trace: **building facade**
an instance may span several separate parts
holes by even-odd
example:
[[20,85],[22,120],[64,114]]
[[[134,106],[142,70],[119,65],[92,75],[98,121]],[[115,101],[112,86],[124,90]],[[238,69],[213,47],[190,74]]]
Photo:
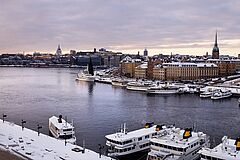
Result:
[[165,80],[190,80],[203,79],[207,78],[218,77],[219,70],[217,65],[208,63],[182,63],[179,62],[175,63],[163,63],[162,65],[158,65],[153,68],[153,77],[154,79]]

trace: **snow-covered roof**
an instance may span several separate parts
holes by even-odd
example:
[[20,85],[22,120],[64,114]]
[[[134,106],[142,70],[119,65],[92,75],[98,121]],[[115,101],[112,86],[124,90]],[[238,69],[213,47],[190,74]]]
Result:
[[146,63],[148,62],[144,63],[136,67],[137,68],[147,69],[148,67],[148,63]]
[[140,62],[143,60],[139,59],[134,59],[129,56],[127,56],[121,60],[121,63],[129,63]]
[[132,131],[127,133],[127,134],[120,132],[104,136],[108,139],[114,140],[115,141],[122,142],[128,140],[130,140],[134,138],[142,137],[146,135],[149,135],[156,132],[155,129],[156,129],[156,125],[153,126],[149,128],[144,128]]
[[95,152],[85,148],[85,153],[73,151],[72,149],[76,148],[83,149],[82,147],[68,143],[67,143],[65,147],[65,142],[43,134],[38,135],[38,133],[32,130],[26,128],[25,127],[23,131],[21,126],[11,123],[4,121],[0,120],[1,125],[0,134],[0,148],[8,151],[18,155],[21,155],[29,159],[38,160],[71,160],[113,160],[113,159],[102,155],[99,159],[99,154]]
[[213,63],[198,63],[184,62],[173,62],[171,63],[163,63],[162,66],[165,67],[217,67],[217,65]]

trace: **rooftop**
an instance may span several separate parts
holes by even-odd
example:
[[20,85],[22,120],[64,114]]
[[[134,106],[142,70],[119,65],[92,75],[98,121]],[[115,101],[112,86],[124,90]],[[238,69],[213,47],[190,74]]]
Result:
[[185,131],[186,130],[181,130],[178,128],[174,128],[176,129],[172,129],[171,132],[164,136],[156,138],[152,138],[151,141],[152,142],[165,145],[167,146],[171,146],[181,148],[186,148],[188,147],[190,143],[196,142],[198,141],[200,136],[204,136],[205,134],[201,132],[192,132],[192,136],[191,137],[187,139],[183,139],[183,135]]
[[22,131],[22,127],[13,123],[8,122],[0,120],[1,127],[0,134],[0,148],[21,156],[26,157],[29,159],[38,160],[112,160],[114,159],[104,156],[99,159],[99,154],[88,149],[85,149],[85,153],[73,151],[71,150],[75,148],[83,149],[82,147],[68,143],[67,143],[66,147],[64,142],[60,140],[53,138],[43,134],[38,135],[35,131],[25,128]]
[[128,140],[130,140],[137,137],[142,137],[146,135],[149,135],[156,132],[155,129],[156,129],[156,125],[153,126],[149,128],[144,128],[129,132],[125,133],[127,134],[121,132],[113,133],[115,134],[106,135],[105,137],[109,139],[121,142]]

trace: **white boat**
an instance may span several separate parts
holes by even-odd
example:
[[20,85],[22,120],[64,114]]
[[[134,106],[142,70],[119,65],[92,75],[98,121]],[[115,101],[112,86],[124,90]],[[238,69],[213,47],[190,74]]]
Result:
[[196,153],[203,147],[209,147],[210,145],[209,141],[209,137],[205,134],[201,132],[194,132],[189,128],[182,130],[179,128],[173,128],[164,136],[153,138],[150,139],[150,148],[152,150],[148,153],[147,160],[195,160],[199,159],[199,154]]
[[83,73],[78,73],[77,76],[76,80],[79,81],[93,82],[95,81],[95,76],[92,75],[87,73],[81,72]]
[[126,87],[128,82],[129,81],[127,81],[123,79],[116,78],[112,80],[112,86],[121,87]]
[[106,145],[108,148],[108,156],[115,157],[124,156],[138,152],[142,152],[150,150],[149,149],[149,142],[150,138],[151,138],[158,135],[159,136],[164,133],[165,133],[166,126],[158,125],[153,125],[153,123],[146,123],[145,128],[144,128],[129,132],[126,131],[126,125],[125,123],[121,130],[122,131],[112,134],[104,136],[106,137]]
[[98,77],[100,78],[96,79],[96,82],[108,84],[111,84],[112,83],[112,79],[107,77]]
[[61,114],[59,117],[53,116],[49,118],[49,130],[53,137],[57,138],[58,139],[63,140],[69,143],[74,144],[76,143],[76,139],[75,134],[74,127],[72,123],[69,123],[61,117],[63,116]]
[[153,87],[149,87],[147,90],[147,93],[150,94],[175,94],[180,93],[180,88],[172,86],[151,86]]
[[152,84],[152,82],[147,82],[137,81],[135,82],[131,82],[127,83],[127,87],[126,88],[127,90],[138,91],[147,91],[147,90]]
[[227,135],[222,138],[222,143],[212,149],[208,148],[204,148],[199,151],[198,153],[200,154],[201,160],[240,160],[240,138],[235,139],[237,140],[232,139],[228,139]]
[[76,80],[79,81],[94,82],[96,77],[94,74],[94,72],[91,58],[90,56],[90,60],[88,66],[87,64],[87,68],[80,73],[77,74],[77,76]]
[[202,92],[200,95],[201,98],[210,98],[212,96],[212,92],[206,91],[207,92]]
[[232,96],[232,92],[229,90],[218,89],[218,90],[213,91],[211,98],[212,99],[214,100],[226,98]]

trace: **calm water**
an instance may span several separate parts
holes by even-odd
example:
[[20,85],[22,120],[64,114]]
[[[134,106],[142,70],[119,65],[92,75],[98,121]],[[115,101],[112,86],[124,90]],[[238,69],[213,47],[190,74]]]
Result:
[[97,83],[93,84],[89,84],[84,82],[75,82],[75,78],[78,70],[74,69],[24,68],[0,68],[0,114],[6,113],[8,121],[12,121],[19,124],[23,118],[27,121],[26,127],[36,130],[38,122],[43,126],[42,132],[48,135],[48,118],[53,115],[62,115],[74,120],[78,145],[81,145],[84,138],[86,142],[86,147],[98,151],[98,144],[105,144],[104,135],[115,132],[120,126],[120,124],[126,122],[129,130],[133,130],[143,127],[143,122],[152,121],[156,123],[174,124],[180,128],[191,127],[195,123],[197,130],[202,131],[208,134],[212,137],[212,142],[216,144],[220,143],[222,136],[227,135],[230,137],[235,138],[240,135],[240,109],[238,106],[237,98],[232,98],[223,100],[213,101],[209,99],[200,99],[198,95],[184,95],[162,96],[148,96],[143,93],[129,91],[119,88],[115,88],[110,85]]

